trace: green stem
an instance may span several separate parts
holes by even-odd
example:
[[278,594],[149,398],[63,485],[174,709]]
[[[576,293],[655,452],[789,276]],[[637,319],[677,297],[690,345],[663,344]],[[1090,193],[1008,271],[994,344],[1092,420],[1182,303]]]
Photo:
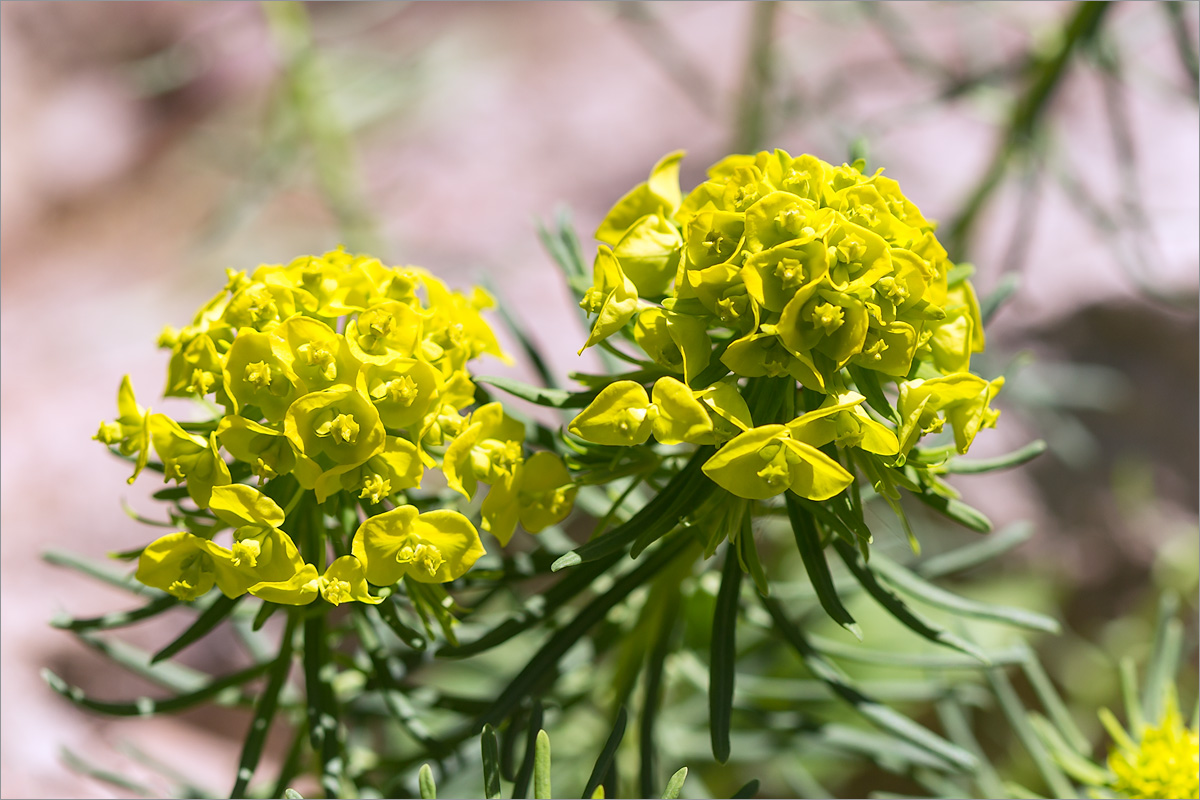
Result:
[[1033,141],[1034,134],[1053,96],[1065,77],[1073,54],[1096,38],[1103,17],[1112,4],[1095,0],[1078,4],[1070,18],[1063,27],[1062,43],[1051,55],[1041,58],[1031,57],[1030,71],[1033,76],[1024,94],[1014,106],[1004,137],[988,168],[951,226],[947,246],[952,258],[961,258],[978,216],[1006,175],[1011,159],[1027,150]]
[[345,243],[353,249],[375,249],[379,241],[373,222],[362,200],[351,136],[340,123],[340,118],[329,101],[332,94],[324,76],[305,5],[295,2],[264,2],[262,6],[272,35],[280,51],[283,68],[283,81],[288,100],[312,149],[318,186],[325,202],[336,219]]
[[739,153],[751,153],[762,147],[766,131],[766,116],[765,107],[771,84],[773,63],[772,46],[774,23],[779,4],[773,0],[753,4],[746,66],[739,97],[736,134],[733,150]]
[[328,655],[326,645],[326,618],[324,614],[308,617],[304,622],[304,667],[307,698],[307,712],[310,742],[319,760],[321,786],[329,798],[341,797],[342,767],[341,749],[338,734],[339,715],[329,681],[324,674],[326,670],[333,670],[334,666]]
[[736,624],[740,599],[740,587],[743,574],[734,545],[730,543],[726,549],[721,582],[714,610],[710,657],[710,676],[709,699],[711,743],[714,758],[723,765],[731,755],[730,732],[737,656],[736,651]]
[[304,723],[300,723],[294,732],[292,742],[280,770],[270,797],[283,797],[293,779],[300,772],[305,739],[307,739],[307,727]]
[[290,672],[293,649],[293,640],[298,618],[295,614],[288,614],[286,626],[280,643],[279,654],[269,672],[268,682],[257,702],[253,719],[243,747],[235,783],[230,796],[234,798],[245,796],[247,787],[259,762],[268,733],[277,710],[279,694]]

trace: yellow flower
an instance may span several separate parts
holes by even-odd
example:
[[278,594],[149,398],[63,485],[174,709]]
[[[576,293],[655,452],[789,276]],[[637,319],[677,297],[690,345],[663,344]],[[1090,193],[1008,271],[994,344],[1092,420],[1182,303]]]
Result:
[[[147,546],[140,555],[135,577],[143,584],[166,592],[185,601],[191,601],[207,593],[216,584],[217,574],[214,564],[218,559],[229,563],[232,557],[230,552],[188,532],[178,532],[159,538]],[[245,589],[238,586],[225,584],[220,587],[227,596],[234,597],[244,594]]]
[[442,365],[442,376],[448,378],[453,373],[461,370],[468,361],[484,354],[490,355],[510,364],[512,360],[503,352],[493,332],[479,312],[495,305],[494,299],[480,287],[475,287],[469,297],[457,291],[451,291],[430,273],[420,269],[413,269],[429,296],[428,318],[425,324],[425,335],[421,345],[421,357],[428,361]]
[[680,204],[681,196],[678,179],[680,163],[684,155],[684,151],[676,151],[665,156],[655,164],[647,181],[638,185],[618,201],[605,217],[595,235],[596,239],[611,246],[616,244],[637,221],[649,215],[657,215],[664,218],[670,218]]
[[849,391],[828,397],[821,407],[798,418],[787,426],[795,438],[818,448],[833,441],[842,446],[851,446],[880,455],[895,455],[900,450],[896,434],[885,425],[871,418],[863,408],[864,397],[856,392]]
[[1000,412],[990,407],[990,402],[1004,385],[1003,377],[990,381],[969,373],[957,373],[948,376],[926,380],[914,380],[901,383],[898,406],[901,423],[898,432],[901,452],[906,454],[923,434],[941,432],[945,422],[949,422],[954,432],[957,451],[965,455],[979,430],[994,426]]
[[369,595],[363,564],[353,556],[347,555],[337,559],[328,567],[323,575],[319,575],[315,566],[306,564],[287,580],[263,581],[249,587],[249,592],[265,601],[288,605],[305,605],[312,602],[319,594],[332,605],[353,601],[377,604],[384,598]]
[[535,534],[562,521],[571,511],[578,488],[572,481],[570,474],[562,460],[557,454],[547,451],[537,451],[522,465],[518,488],[519,519],[522,527],[530,533]]
[[236,415],[226,415],[217,426],[216,435],[219,442],[235,459],[250,464],[253,472],[261,482],[292,472],[296,463],[296,456],[291,444],[281,429],[270,427]]
[[383,450],[368,459],[364,464],[344,472],[329,471],[317,479],[314,489],[319,503],[339,491],[346,490],[371,503],[376,504],[400,491],[411,488],[419,487],[424,473],[424,466],[416,445],[401,437],[387,436]]
[[420,360],[408,358],[397,358],[382,364],[369,364],[360,372],[357,385],[360,392],[369,397],[374,404],[384,425],[393,429],[410,429],[422,422],[438,400],[442,381],[438,373],[428,364]]
[[232,402],[233,411],[249,416],[243,409],[248,406],[258,410],[270,422],[277,422],[282,419],[295,399],[302,394],[293,373],[288,366],[277,354],[277,347],[271,335],[244,329],[238,335],[230,348],[224,371],[224,388]]
[[622,271],[633,284],[638,295],[644,297],[654,297],[666,294],[676,274],[679,263],[683,241],[677,228],[665,217],[658,214],[649,214],[633,224],[613,247],[611,251],[619,263]]
[[409,304],[395,301],[387,301],[371,307],[347,324],[345,338],[353,355],[361,362],[381,364],[398,357],[411,358],[420,346],[423,326],[423,314]]
[[383,450],[386,442],[385,429],[373,404],[354,388],[341,385],[302,396],[289,406],[284,422],[285,434],[298,453],[295,473],[303,488],[312,489],[323,475],[330,473],[340,474],[356,467]]
[[571,433],[593,443],[604,445],[630,446],[644,443],[649,438],[656,414],[651,414],[651,404],[649,396],[641,385],[632,381],[623,380],[612,383],[600,391],[590,404],[577,415],[567,427]]
[[812,500],[825,500],[838,494],[853,482],[853,476],[835,461],[814,446],[794,436],[792,430],[802,431],[810,415],[804,415],[788,425],[767,425],[750,429],[731,440],[706,462],[703,468],[704,473],[724,489],[740,497],[761,500],[776,496],[789,489],[800,496]]
[[389,586],[406,576],[423,583],[444,583],[462,577],[485,551],[475,528],[466,517],[454,511],[440,510],[419,514],[415,506],[407,505],[369,518],[360,526],[353,539],[351,552],[364,566],[367,581],[378,586]]
[[577,491],[564,464],[556,454],[540,450],[527,461],[516,464],[511,472],[492,484],[481,507],[482,528],[496,537],[502,546],[506,546],[513,536],[518,520],[529,533],[538,533],[545,528],[562,520],[570,513]]
[[696,317],[654,307],[639,313],[634,329],[635,340],[656,363],[674,372],[683,374],[685,381],[690,381],[704,369],[710,361],[712,348],[704,321]]
[[619,263],[611,250],[604,246],[600,246],[594,264],[594,284],[585,294],[579,305],[590,315],[596,314],[597,318],[587,340],[579,352],[605,339],[625,326],[635,313],[638,306],[638,293],[634,284],[622,271]]
[[184,431],[177,422],[162,414],[151,414],[149,420],[150,434],[156,452],[162,461],[164,470],[164,482],[173,480],[177,483],[185,482],[189,496],[202,508],[208,507],[210,495],[214,487],[229,484],[231,480],[229,469],[218,450],[216,434],[210,434],[208,439]]
[[1200,798],[1200,740],[1197,730],[1187,728],[1183,723],[1174,691],[1170,691],[1162,719],[1156,727],[1145,725],[1135,733],[1137,740],[1127,734],[1110,714],[1102,714],[1102,719],[1118,745],[1110,750],[1108,765],[1114,776],[1109,786],[1119,796],[1129,798]]
[[351,353],[344,337],[318,319],[297,315],[287,320],[272,331],[270,342],[273,353],[289,374],[294,376],[301,395],[340,384],[353,386],[361,363]]
[[120,385],[117,398],[118,416],[115,422],[102,422],[98,431],[93,438],[107,445],[115,445],[121,454],[127,456],[136,455],[134,472],[127,482],[132,484],[147,463],[150,444],[150,412],[137,404],[129,376],[125,375]]
[[476,409],[471,415],[468,424],[447,448],[443,460],[443,468],[449,487],[469,498],[474,496],[478,480],[492,485],[511,479],[517,465],[523,460],[521,443],[524,439],[525,429],[523,424],[506,415],[500,403],[490,403]]

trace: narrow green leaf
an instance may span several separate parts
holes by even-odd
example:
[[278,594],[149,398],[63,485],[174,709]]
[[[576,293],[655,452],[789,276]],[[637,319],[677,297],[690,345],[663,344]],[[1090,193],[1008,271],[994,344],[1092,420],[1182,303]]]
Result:
[[1030,722],[1028,713],[1002,669],[988,669],[985,673],[1000,706],[1018,739],[1032,758],[1036,769],[1050,789],[1054,797],[1076,797],[1081,796],[1049,754],[1038,738]]
[[[201,688],[211,680],[211,675],[180,664],[169,662],[150,664],[148,652],[117,639],[76,632],[77,636],[84,644],[102,654],[121,667],[175,694],[186,694]],[[238,695],[228,698],[228,706],[242,702],[243,697]]]
[[51,622],[52,626],[77,632],[106,630],[128,626],[140,621],[151,618],[179,604],[177,599],[169,595],[161,595],[140,608],[127,611],[111,612],[97,617],[87,618],[73,618],[65,616],[56,617]]
[[591,798],[597,787],[600,786],[612,763],[625,731],[628,717],[625,707],[621,706],[618,710],[613,728],[600,754],[595,763],[581,798]]
[[981,649],[914,611],[895,594],[877,580],[873,571],[861,561],[861,556],[854,548],[839,540],[834,540],[834,548],[865,590],[896,619],[911,630],[930,641],[949,647],[976,658],[982,664],[989,664],[987,656]]
[[[656,729],[661,704],[665,660],[674,646],[674,634],[680,603],[680,585],[683,575],[667,573],[654,585],[643,613],[643,619],[650,615],[657,616],[656,624],[643,628],[639,625],[634,631],[650,633],[652,644],[646,659],[643,681],[643,698],[639,726],[639,768],[640,795],[651,798],[657,781],[657,755],[659,751]],[[678,564],[690,572],[691,565],[681,560]]]
[[[824,654],[842,660],[868,664],[883,665],[901,669],[938,670],[964,669],[975,670],[980,667],[980,661],[975,657],[957,653],[942,652],[928,653],[914,653],[871,649],[858,645],[851,645],[810,634],[808,638],[813,647]],[[984,653],[992,665],[1014,665],[1024,663],[1028,651],[1021,647],[1011,647]]]
[[927,558],[915,566],[914,570],[923,577],[930,578],[961,572],[987,562],[1005,553],[1028,540],[1032,536],[1033,528],[1029,523],[1021,522],[1009,526],[983,539],[941,554]]
[[1167,688],[1178,668],[1182,638],[1182,625],[1176,617],[1179,601],[1177,595],[1167,592],[1160,597],[1156,618],[1154,642],[1149,661],[1146,668],[1146,680],[1142,696],[1142,707],[1146,723],[1152,725],[1159,724],[1163,710],[1163,702]]
[[165,593],[142,584],[135,579],[132,572],[125,570],[116,570],[106,564],[69,552],[57,550],[49,550],[42,554],[43,560],[52,565],[67,568],[111,586],[129,591],[135,594],[151,598],[170,596]]
[[518,342],[527,360],[533,367],[539,378],[545,386],[553,390],[560,388],[555,372],[548,367],[540,350],[534,342],[525,328],[509,310],[509,305],[491,280],[485,276],[484,283],[489,292],[497,299],[497,310],[505,327]]
[[735,538],[737,554],[739,563],[744,572],[750,575],[757,590],[760,594],[769,595],[769,583],[760,559],[752,528],[752,516],[748,511],[743,514],[741,527]]
[[736,800],[740,798],[753,798],[756,796],[760,786],[760,781],[757,779],[751,779],[736,792],[731,796]]
[[533,788],[535,800],[548,800],[552,799],[551,780],[551,750],[549,737],[544,730],[538,730],[535,746],[535,757],[533,773]]
[[497,800],[501,795],[500,758],[498,738],[494,727],[490,724],[484,726],[481,738],[481,745],[484,780],[484,792],[486,800]]
[[209,700],[225,691],[251,680],[269,669],[272,662],[266,662],[215,680],[196,691],[164,699],[142,697],[130,702],[113,702],[96,700],[85,695],[81,689],[68,684],[49,669],[43,669],[41,675],[51,688],[75,704],[92,711],[113,716],[151,716],[155,714],[170,713],[186,709]]
[[718,762],[724,764],[730,756],[730,733],[736,666],[736,628],[740,597],[740,587],[743,574],[732,545],[726,547],[722,578],[714,609],[710,656],[710,674],[709,693],[710,727],[713,755]]
[[571,392],[563,390],[532,386],[513,379],[496,376],[471,376],[474,382],[493,386],[516,397],[541,406],[560,409],[583,408],[594,400],[599,391]]
[[543,715],[542,705],[539,701],[535,701],[532,708],[526,735],[526,745],[521,766],[514,778],[514,784],[512,798],[526,798],[534,767],[537,750],[537,733],[542,729]]
[[288,796],[287,792],[291,792],[295,797],[300,798],[299,794],[287,787],[300,772],[303,765],[302,759],[305,749],[305,743],[308,739],[307,724],[303,719],[296,725],[292,736],[292,740],[279,771],[274,787],[270,795],[271,797]]
[[550,671],[556,668],[559,660],[580,638],[607,614],[610,609],[649,579],[693,543],[689,535],[680,535],[666,541],[651,554],[640,560],[636,568],[621,576],[606,593],[594,599],[567,624],[556,632],[525,665],[473,726],[477,729],[486,723],[499,724],[535,688]]
[[174,785],[169,794],[173,797],[206,798],[216,797],[217,793],[210,788],[202,786],[181,773],[175,768],[152,756],[129,741],[119,741],[116,746],[118,751],[138,764]]
[[688,773],[687,767],[683,767],[674,773],[669,780],[662,796],[663,800],[678,800]]
[[432,770],[429,764],[425,762],[419,770],[418,779],[420,797],[424,800],[437,800],[436,787]]
[[689,516],[699,504],[705,496],[718,489],[712,481],[700,471],[703,465],[716,450],[711,446],[702,446],[694,452],[687,465],[674,477],[678,477],[693,468],[693,464],[699,464],[697,471],[681,483],[674,491],[671,487],[673,480],[661,491],[670,494],[670,503],[661,517],[648,523],[634,541],[630,551],[630,557],[637,558],[650,545],[676,528],[682,518]]
[[673,529],[681,516],[694,510],[691,504],[699,493],[712,484],[702,473],[702,467],[714,449],[706,446],[697,449],[688,462],[648,503],[626,522],[597,538],[562,556],[552,564],[552,570],[556,572],[566,567],[597,560],[621,551],[632,542],[649,540],[647,544]]
[[554,259],[569,277],[584,276],[586,271],[579,242],[574,230],[568,210],[564,207],[559,209],[555,222],[555,228],[552,232],[544,223],[539,223],[538,228],[539,237]]
[[1146,720],[1139,694],[1137,670],[1133,658],[1126,656],[1119,661],[1120,686],[1130,730],[1135,732],[1141,730]]
[[1055,688],[1049,676],[1034,653],[1022,644],[1026,656],[1021,662],[1021,667],[1063,741],[1081,755],[1091,752],[1091,743],[1078,727],[1066,705]]
[[865,756],[871,761],[892,772],[905,772],[913,768],[922,766],[945,771],[948,766],[945,759],[932,754],[926,749],[911,744],[894,736],[855,726],[828,723],[820,727],[820,745],[858,756]]
[[145,797],[155,797],[160,793],[119,773],[96,766],[87,761],[64,746],[60,750],[60,756],[68,768],[76,772],[111,785],[123,790]]
[[233,599],[218,593],[216,597],[193,624],[177,638],[152,656],[151,663],[155,663],[171,657],[205,636],[228,617],[240,601],[246,594]]
[[[152,496],[155,500],[166,501],[180,500],[188,497],[187,486],[179,486],[169,487],[155,492]],[[162,472],[161,465],[156,471]],[[147,468],[151,468],[151,464],[147,464]]]
[[280,643],[278,656],[270,666],[267,683],[257,701],[254,716],[244,742],[234,785],[230,797],[235,798],[244,797],[261,757],[265,742],[278,707],[278,699],[291,668],[294,634],[297,622],[297,613],[290,613]]
[[930,492],[917,492],[912,494],[921,502],[951,520],[971,530],[981,533],[990,533],[994,527],[983,513],[956,498],[948,497]]
[[989,798],[1005,797],[1003,783],[974,735],[962,706],[957,699],[947,698],[938,702],[936,708],[941,723],[951,741],[974,755],[977,760],[977,767],[973,776],[980,789],[978,796]]
[[1105,786],[1111,779],[1111,773],[1093,762],[1067,742],[1059,729],[1046,718],[1036,713],[1030,713],[1029,720],[1032,728],[1056,763],[1073,779],[1089,786]]
[[270,617],[281,607],[280,604],[263,601],[258,611],[255,616],[250,629],[255,632],[259,631]]
[[[474,641],[452,646],[443,646],[435,653],[439,657],[464,657],[494,648],[542,621],[551,617],[570,600],[590,587],[597,578],[609,570],[623,557],[618,553],[596,561],[592,561],[572,575],[557,582],[554,586],[542,593],[533,595],[524,604],[522,609]],[[387,606],[386,602],[379,606]]]
[[787,511],[796,543],[806,570],[822,607],[833,620],[850,632],[861,642],[862,630],[839,600],[820,539],[820,535],[811,516],[805,513],[792,492],[785,492]]
[[1016,291],[1020,287],[1021,276],[1014,272],[1008,272],[1003,275],[989,294],[980,300],[980,315],[982,323],[986,328],[998,311]]
[[435,753],[439,750],[438,743],[432,736],[409,701],[397,675],[403,675],[404,668],[384,644],[377,611],[379,607],[365,604],[355,604],[355,626],[361,644],[371,662],[383,701],[388,711],[406,733],[418,742],[427,752]]
[[955,458],[948,461],[941,467],[941,471],[953,474],[975,474],[1013,468],[1029,462],[1047,450],[1047,443],[1043,440],[1037,439],[1021,448],[1004,455],[988,459],[977,459]]
[[810,645],[802,632],[787,616],[777,601],[769,598],[759,598],[782,636],[795,650],[816,678],[826,683],[833,692],[853,707],[859,714],[882,730],[924,750],[947,765],[963,770],[973,769],[976,761],[974,756],[905,716],[859,691],[834,664],[826,659]]
[[894,409],[883,392],[877,373],[873,370],[869,370],[850,364],[848,369],[856,387],[866,399],[867,404],[875,411],[886,419],[896,422],[898,417]]
[[406,624],[400,617],[396,606],[400,595],[393,593],[381,603],[374,605],[381,619],[394,634],[407,645],[415,650],[422,651],[426,649],[427,643],[421,633]]
[[962,597],[929,583],[912,572],[881,554],[877,554],[871,565],[873,569],[895,588],[918,600],[951,612],[959,616],[1002,623],[1022,628],[1056,634],[1061,631],[1058,621],[1045,615],[1019,608],[989,604]]
[[289,788],[284,791],[283,796],[286,800],[304,800],[303,796],[298,792],[293,789]]
[[440,584],[422,583],[414,580],[409,576],[405,576],[403,583],[410,600],[420,613],[431,615],[438,624],[445,639],[453,646],[459,645],[455,628],[457,621],[453,613],[454,604],[447,592]]

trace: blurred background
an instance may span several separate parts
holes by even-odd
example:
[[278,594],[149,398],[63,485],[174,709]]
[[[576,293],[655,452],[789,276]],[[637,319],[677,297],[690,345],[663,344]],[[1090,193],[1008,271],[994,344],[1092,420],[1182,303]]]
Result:
[[[2,671],[0,773],[4,797],[125,797],[120,789],[66,768],[62,747],[105,769],[154,781],[146,762],[165,762],[199,785],[222,786],[234,770],[246,716],[206,712],[127,722],[89,717],[52,694],[37,673],[45,665],[102,699],[133,696],[141,687],[48,623],[57,612],[86,617],[129,605],[128,597],[42,562],[41,553],[57,547],[95,556],[144,544],[150,531],[126,516],[121,503],[153,516],[153,479],[126,486],[127,468],[90,440],[102,418],[113,417],[118,382],[128,372],[143,404],[157,407],[167,358],[154,342],[164,324],[182,325],[225,281],[224,268],[243,270],[338,246],[372,251],[389,263],[425,265],[459,288],[484,281],[517,310],[558,373],[598,365],[575,354],[584,332],[561,275],[538,243],[537,224],[568,208],[586,246],[606,209],[670,150],[685,148],[684,191],[701,181],[705,167],[729,152],[776,147],[838,163],[861,156],[893,177],[931,219],[954,259],[973,262],[981,293],[1020,282],[991,329],[983,373],[1008,375],[999,430],[979,438],[979,455],[997,454],[1045,437],[1051,452],[1017,471],[956,481],[968,499],[1000,524],[1027,518],[1037,534],[998,568],[971,577],[1007,601],[1060,615],[1067,633],[1037,643],[1050,671],[1078,709],[1117,704],[1113,655],[1144,652],[1159,591],[1181,592],[1194,643],[1198,548],[1197,274],[1200,269],[1200,131],[1196,3],[1116,3],[1096,12],[1072,3],[335,3],[8,3],[0,4],[0,258],[2,262]],[[487,364],[477,371],[531,378],[529,366]],[[134,628],[133,642],[165,642],[164,627]],[[220,653],[194,653],[195,666],[219,663]]]

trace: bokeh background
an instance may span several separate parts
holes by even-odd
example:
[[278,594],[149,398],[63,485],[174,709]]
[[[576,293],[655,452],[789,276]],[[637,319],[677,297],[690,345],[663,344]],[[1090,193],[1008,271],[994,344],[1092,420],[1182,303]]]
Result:
[[[145,405],[160,391],[167,355],[153,346],[163,324],[181,325],[224,283],[224,268],[246,269],[344,245],[373,251],[390,263],[426,265],[457,287],[485,280],[516,310],[559,373],[598,365],[574,354],[584,332],[560,274],[538,243],[537,224],[569,208],[585,243],[608,207],[668,151],[685,148],[684,190],[718,157],[762,145],[885,167],[939,229],[954,258],[974,262],[983,294],[1018,278],[1020,286],[994,322],[985,371],[1009,375],[1000,429],[979,438],[980,453],[1000,453],[1042,436],[1051,452],[1019,471],[958,481],[968,499],[1001,523],[1027,518],[1037,527],[1034,539],[976,580],[991,581],[1012,601],[1062,616],[1066,634],[1037,643],[1053,675],[1080,708],[1115,702],[1114,654],[1145,652],[1156,598],[1164,587],[1182,593],[1186,617],[1195,620],[1197,568],[1197,275],[1200,264],[1200,119],[1197,98],[1197,3],[1115,3],[1084,29],[1073,3],[312,3],[296,8],[246,3],[4,3],[0,8],[0,259],[2,263],[2,542],[0,790],[5,797],[124,797],[128,792],[66,768],[63,747],[100,767],[165,787],[146,762],[163,761],[198,786],[224,786],[248,718],[195,712],[172,718],[118,722],[86,716],[52,694],[38,675],[45,665],[99,697],[133,696],[141,688],[48,623],[57,612],[88,616],[129,605],[127,597],[42,562],[41,553],[58,547],[94,556],[142,545],[150,532],[126,516],[121,504],[153,514],[151,477],[127,487],[127,468],[90,440],[100,420],[113,416],[117,383],[128,372]],[[166,641],[167,629],[150,625],[132,635],[143,646]],[[196,666],[221,664],[222,655],[189,654]],[[478,370],[530,377],[519,364]]]

